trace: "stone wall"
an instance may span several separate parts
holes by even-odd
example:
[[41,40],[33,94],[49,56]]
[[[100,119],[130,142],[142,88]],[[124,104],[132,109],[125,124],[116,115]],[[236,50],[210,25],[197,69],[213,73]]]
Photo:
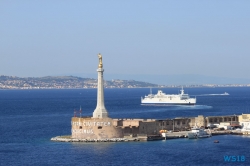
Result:
[[[135,137],[138,135],[155,135],[160,134],[160,130],[177,131],[184,131],[189,129],[195,126],[202,127],[207,127],[208,124],[212,122],[213,123],[228,122],[238,121],[238,116],[221,116],[205,117],[200,115],[197,117],[193,117],[187,118],[183,117],[172,119],[157,120],[155,119],[122,119],[100,118],[90,118],[92,117],[87,118],[73,117],[72,120],[72,138],[83,139],[103,139],[118,138],[122,138],[125,136],[130,136]],[[246,115],[239,116],[239,120],[245,120],[250,119],[250,114]]]
[[187,129],[190,128],[190,119],[188,118],[177,118],[173,119],[174,124],[173,129],[175,131],[182,131]]
[[127,135],[134,137],[136,137],[139,133],[139,127],[133,126],[129,126],[131,127],[123,127],[123,131],[124,135],[129,136]]
[[236,122],[240,121],[238,115],[228,115],[224,116],[210,116],[206,117],[206,125],[211,124],[220,124],[222,122],[229,122],[231,124],[232,122],[232,124]]
[[198,117],[195,117],[195,126],[201,127],[205,127],[206,125],[205,117],[202,115],[198,115]]
[[195,126],[196,124],[195,117],[190,117],[192,118],[188,118],[190,119],[189,124],[189,126]]
[[190,128],[189,121],[189,119],[187,118],[180,118],[176,119],[169,119],[163,120],[147,121],[140,121],[139,128],[139,134],[145,134],[152,135],[159,134],[159,131],[162,130],[166,130],[170,131],[171,130],[178,131],[182,131],[187,129]]
[[121,127],[117,127],[113,125],[113,119],[109,118],[85,118],[73,117],[71,122],[72,128],[72,138],[83,139],[104,139],[119,138],[123,138],[123,131]]
[[143,119],[113,119],[113,124],[116,126],[124,126],[122,127],[128,126],[126,127],[133,126],[137,126],[138,128],[139,124],[139,121],[143,121]]
[[246,122],[250,121],[250,114],[243,114],[238,116],[239,122]]

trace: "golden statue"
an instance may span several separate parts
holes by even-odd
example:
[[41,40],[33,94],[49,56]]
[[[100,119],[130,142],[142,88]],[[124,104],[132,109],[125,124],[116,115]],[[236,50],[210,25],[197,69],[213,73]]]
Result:
[[103,67],[102,59],[102,55],[99,53],[98,55],[99,59],[99,63],[98,67],[101,68]]

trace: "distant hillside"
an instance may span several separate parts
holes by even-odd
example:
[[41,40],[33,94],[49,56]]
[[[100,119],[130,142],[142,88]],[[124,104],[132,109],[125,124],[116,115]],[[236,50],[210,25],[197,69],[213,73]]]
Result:
[[[81,88],[97,88],[97,81],[96,79],[88,78],[84,78],[72,76],[57,76],[35,77],[26,77],[6,76],[2,75],[1,77],[0,75],[0,89],[60,89]],[[109,81],[105,81],[104,84],[105,88],[133,88],[152,87],[159,87],[159,85],[150,83],[132,80],[113,80]]]

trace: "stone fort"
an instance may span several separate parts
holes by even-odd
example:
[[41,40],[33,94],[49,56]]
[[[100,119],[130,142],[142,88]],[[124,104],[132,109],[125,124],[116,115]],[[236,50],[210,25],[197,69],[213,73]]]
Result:
[[201,115],[197,117],[183,117],[171,119],[158,120],[156,119],[113,119],[108,116],[108,112],[105,107],[104,96],[104,87],[103,72],[104,72],[102,60],[102,55],[98,54],[99,59],[99,63],[97,71],[98,73],[97,99],[96,108],[93,113],[92,117],[72,117],[71,124],[72,125],[71,132],[72,133],[71,137],[77,139],[102,139],[123,138],[128,136],[133,137],[137,137],[142,136],[146,137],[149,135],[158,135],[160,130],[166,130],[181,131],[189,129],[194,126],[202,127],[206,127],[209,123],[213,123],[238,121],[238,116],[235,115],[231,116],[205,117]]

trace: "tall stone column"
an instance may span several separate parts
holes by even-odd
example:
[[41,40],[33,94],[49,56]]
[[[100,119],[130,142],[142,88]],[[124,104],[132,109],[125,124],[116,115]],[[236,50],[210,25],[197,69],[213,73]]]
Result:
[[106,118],[108,117],[108,113],[105,107],[104,100],[104,88],[103,83],[104,85],[103,77],[103,73],[104,71],[102,61],[102,57],[100,53],[98,55],[99,59],[99,63],[97,71],[98,73],[98,78],[97,95],[97,104],[96,108],[93,113],[93,118]]

